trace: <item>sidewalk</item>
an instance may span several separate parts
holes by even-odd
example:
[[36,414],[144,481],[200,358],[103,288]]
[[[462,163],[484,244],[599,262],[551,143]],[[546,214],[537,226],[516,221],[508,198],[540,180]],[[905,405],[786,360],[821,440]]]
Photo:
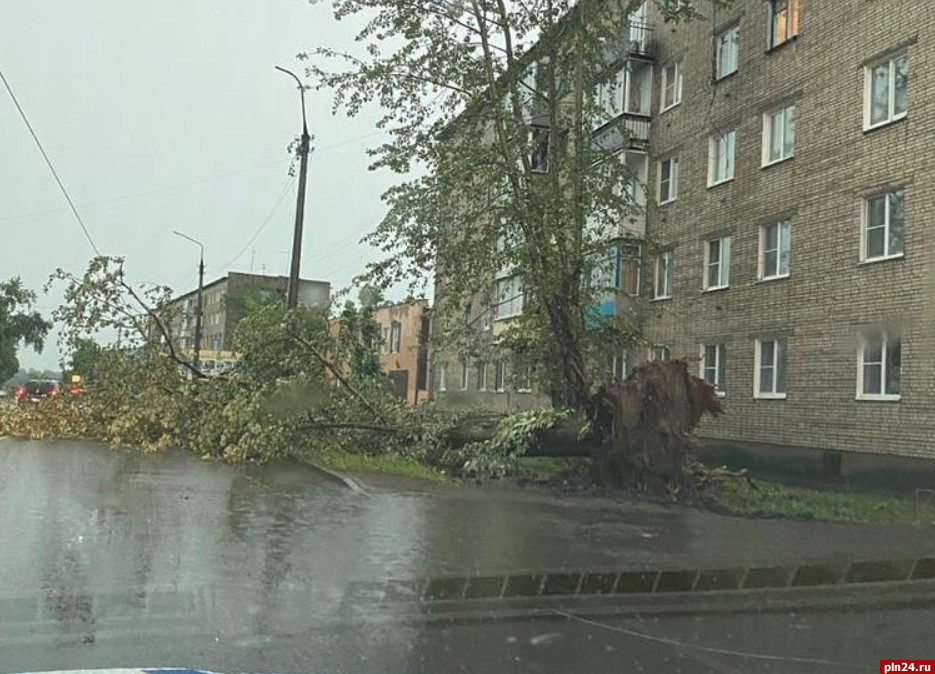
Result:
[[[558,571],[580,572],[676,569],[713,569],[891,560],[902,560],[935,557],[935,528],[888,524],[861,524],[731,517],[689,507],[657,505],[639,501],[580,495],[560,495],[543,488],[518,488],[505,484],[476,485],[464,483],[441,486],[384,475],[353,475],[373,499],[404,496],[435,501],[433,509],[441,517],[450,512],[458,514],[447,519],[465,541],[486,542],[501,528],[510,532],[513,542],[535,550],[535,563],[529,564],[530,555],[524,555],[524,569],[517,568],[513,559],[499,563],[495,555],[483,555],[489,560],[483,572]],[[452,550],[456,559],[445,565],[455,572],[459,551]],[[462,551],[476,562],[477,548]],[[491,510],[500,513],[493,522],[490,517]]]

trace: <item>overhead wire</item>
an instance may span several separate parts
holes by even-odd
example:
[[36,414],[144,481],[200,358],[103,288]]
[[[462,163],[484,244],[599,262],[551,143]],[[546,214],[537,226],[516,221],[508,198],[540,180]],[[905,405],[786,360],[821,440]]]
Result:
[[[282,159],[266,163],[188,181],[128,194],[105,198],[82,204],[86,207],[94,206],[139,198],[224,179],[275,166],[280,166],[292,160],[290,159]],[[10,220],[21,219],[55,213],[63,209],[51,209],[49,210],[3,216],[0,220]]]
[[100,251],[78,211],[51,160],[11,87],[1,68],[0,69],[0,77],[15,106],[24,122],[70,208],[91,248],[96,255],[101,256]]
[[269,224],[289,192],[289,187],[295,183],[294,176],[289,176],[283,186],[272,207],[248,241],[236,255],[217,269],[221,270],[225,270],[242,257],[265,229]]

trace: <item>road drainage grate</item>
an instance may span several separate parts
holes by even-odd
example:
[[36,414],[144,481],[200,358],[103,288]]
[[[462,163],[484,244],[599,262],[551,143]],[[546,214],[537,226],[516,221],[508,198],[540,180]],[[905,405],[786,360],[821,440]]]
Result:
[[475,600],[665,594],[700,592],[730,592],[790,588],[806,588],[879,583],[935,580],[935,558],[859,561],[851,563],[814,563],[786,566],[725,569],[710,569],[609,572],[605,571],[583,572],[527,573],[501,576],[439,577],[421,581],[386,581],[379,584],[382,592],[372,582],[356,588],[356,594],[390,602],[408,601],[441,602]]

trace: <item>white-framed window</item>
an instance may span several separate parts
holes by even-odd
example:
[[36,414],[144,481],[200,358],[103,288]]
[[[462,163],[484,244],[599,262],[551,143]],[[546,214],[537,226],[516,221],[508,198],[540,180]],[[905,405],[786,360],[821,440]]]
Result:
[[705,242],[705,267],[704,290],[714,290],[729,287],[730,263],[731,237],[726,236],[710,240]]
[[389,337],[390,331],[389,327],[382,327],[382,332],[381,353],[385,354],[389,352],[389,347],[390,341]]
[[679,104],[682,98],[682,69],[681,62],[674,62],[669,64],[662,69],[662,89],[661,113]]
[[503,361],[497,360],[494,365],[494,390],[497,392],[505,392],[505,366]]
[[726,344],[701,344],[700,350],[699,377],[715,388],[719,396],[725,396],[726,366]]
[[795,105],[790,105],[781,109],[770,112],[763,115],[763,138],[762,163],[764,167],[784,160],[794,156],[795,144]]
[[882,400],[895,401],[901,398],[901,338],[882,329],[863,334],[858,355],[857,399],[866,400]]
[[652,104],[653,69],[652,65],[631,61],[627,73],[626,112],[644,116],[650,116]]
[[670,360],[671,355],[669,347],[664,345],[655,345],[650,349],[649,358],[652,361],[657,362],[662,362]]
[[438,391],[443,392],[447,390],[447,365],[444,363],[440,363],[438,370]]
[[642,257],[642,245],[632,240],[624,240],[615,247],[616,257],[614,280],[614,287],[622,293],[632,297],[639,296],[640,292]]
[[496,301],[494,313],[494,319],[498,320],[510,318],[520,315],[522,313],[524,304],[524,294],[522,286],[522,281],[520,276],[514,276],[498,280],[496,284]]
[[733,179],[734,175],[735,141],[735,131],[729,131],[722,134],[709,138],[709,160],[708,183],[709,187],[723,183]]
[[484,360],[477,363],[477,389],[480,391],[487,391],[487,364]]
[[788,220],[765,225],[760,228],[760,248],[758,277],[762,280],[767,280],[788,277],[790,272],[791,238],[791,224]]
[[769,23],[767,44],[770,49],[780,46],[798,35],[800,7],[800,0],[768,0]]
[[462,361],[461,368],[460,387],[462,391],[468,390],[469,384],[469,367],[467,361]]
[[865,69],[865,129],[870,129],[896,121],[905,117],[908,110],[908,92],[909,76],[908,55],[899,54]]
[[874,261],[903,256],[904,250],[905,204],[904,190],[896,190],[871,196],[864,199],[861,244],[862,261]]
[[755,378],[754,397],[759,398],[785,399],[787,394],[787,340],[782,338],[763,340],[756,340],[754,380]]
[[716,63],[715,78],[719,80],[737,71],[738,67],[739,45],[739,25],[735,24],[715,36],[715,51]]
[[401,349],[401,340],[402,326],[400,322],[396,321],[391,321],[390,338],[390,353],[399,353]]
[[623,352],[611,355],[608,359],[608,365],[610,380],[613,382],[622,382],[626,380],[629,371],[628,364],[628,356],[627,352]]
[[673,251],[661,251],[655,258],[653,288],[653,299],[664,299],[672,297],[674,272],[673,263]]
[[512,365],[512,377],[514,390],[518,393],[530,393],[532,390],[532,366],[527,357],[521,356],[515,356]]
[[665,204],[675,200],[678,194],[679,164],[679,157],[670,157],[661,161],[659,165],[658,198],[658,204]]

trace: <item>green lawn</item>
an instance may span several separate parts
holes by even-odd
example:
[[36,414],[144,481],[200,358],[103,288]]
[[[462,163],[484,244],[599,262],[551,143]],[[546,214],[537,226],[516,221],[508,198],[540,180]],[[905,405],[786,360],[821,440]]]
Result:
[[516,468],[522,472],[545,478],[560,475],[577,469],[588,464],[590,460],[585,458],[569,457],[534,457],[524,456],[516,459]]
[[[748,516],[801,518],[838,521],[888,523],[915,523],[914,503],[911,497],[905,499],[865,493],[791,487],[771,482],[755,481],[755,488],[741,478],[729,478],[723,480],[712,488],[713,508],[732,514]],[[925,522],[935,521],[935,503],[921,510],[921,519]]]
[[363,453],[339,452],[326,452],[314,456],[312,462],[332,470],[342,472],[374,472],[392,475],[397,475],[441,482],[449,479],[437,470],[418,462],[392,455],[371,455]]

